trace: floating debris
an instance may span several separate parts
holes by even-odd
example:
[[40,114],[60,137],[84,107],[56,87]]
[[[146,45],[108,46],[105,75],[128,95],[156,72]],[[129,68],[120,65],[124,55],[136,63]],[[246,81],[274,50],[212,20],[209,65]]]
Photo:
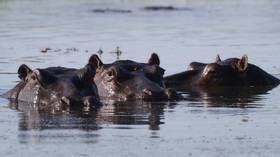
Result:
[[66,48],[65,52],[64,53],[66,54],[75,52],[79,52],[79,49],[75,48]]
[[115,51],[110,52],[113,53],[117,55],[117,60],[119,60],[122,53],[122,51],[121,51],[119,46],[117,46],[115,50]]
[[101,57],[102,53],[103,55],[103,51],[100,47],[99,49],[96,53]]
[[58,52],[62,51],[62,49],[55,49],[54,52]]
[[52,49],[50,48],[45,48],[41,50],[42,53],[46,53],[50,50]]
[[131,13],[132,11],[132,10],[118,9],[104,8],[106,9],[92,9],[91,12],[98,13]]
[[73,47],[74,48],[66,48],[66,51],[71,51],[78,52],[79,50],[78,49]]

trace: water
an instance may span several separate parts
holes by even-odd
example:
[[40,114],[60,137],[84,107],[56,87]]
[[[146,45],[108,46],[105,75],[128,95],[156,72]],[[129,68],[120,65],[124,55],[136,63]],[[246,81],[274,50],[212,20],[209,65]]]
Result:
[[[31,0],[0,0],[0,94],[13,87],[18,80],[16,72],[19,65],[24,63],[33,68],[53,66],[62,66],[78,68],[83,66],[91,54],[101,48],[105,51],[101,58],[106,63],[114,61],[117,57],[111,52],[119,45],[123,53],[120,58],[146,62],[152,52],[157,52],[161,59],[161,66],[165,68],[167,74],[183,71],[191,61],[212,62],[218,52],[222,59],[230,57],[238,57],[245,53],[249,55],[249,62],[258,65],[270,73],[279,76],[280,72],[279,58],[280,40],[280,2],[276,0],[242,0],[226,1],[214,0],[210,1],[204,0],[195,1],[191,0],[155,0],[151,1],[141,0],[110,0],[106,1],[90,0],[75,1],[71,0],[43,0],[39,1]],[[129,102],[125,103],[106,101],[104,106],[98,109],[70,109],[66,111],[52,114],[37,110],[35,105],[23,104],[19,105],[9,104],[7,100],[0,98],[0,144],[0,156],[7,156],[154,156],[245,156],[279,156],[280,144],[279,124],[280,118],[280,86],[271,90],[246,93],[239,95],[227,93],[223,96],[206,93],[186,93],[187,100],[175,103],[165,102],[158,103],[140,102]],[[145,11],[141,8],[152,5],[171,5],[188,9],[179,11],[159,12]],[[131,10],[131,13],[95,13],[91,10],[102,8]],[[46,48],[52,48],[46,53],[39,52]]]

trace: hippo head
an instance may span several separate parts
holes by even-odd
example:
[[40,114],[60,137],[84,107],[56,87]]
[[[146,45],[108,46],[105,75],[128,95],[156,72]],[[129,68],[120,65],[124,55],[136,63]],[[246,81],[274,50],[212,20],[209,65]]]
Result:
[[205,65],[204,68],[201,68],[201,75],[197,82],[199,84],[203,84],[208,85],[206,84],[215,85],[219,85],[223,86],[226,85],[243,84],[245,80],[244,81],[244,77],[246,77],[246,72],[248,65],[248,58],[245,54],[241,59],[234,58],[228,59],[222,62],[223,61],[216,61],[216,62]]
[[[188,65],[187,69],[188,71],[195,70],[203,70],[207,64],[206,63],[196,62],[192,62]],[[215,59],[214,63],[218,63],[221,62],[221,58],[220,57],[218,53]]]
[[110,64],[103,64],[99,57],[97,55],[93,55],[90,59],[90,62],[94,64],[97,68],[96,73],[94,80],[98,88],[99,96],[110,98],[114,98],[118,100],[133,100],[137,99],[152,100],[175,100],[180,98],[180,95],[171,89],[166,89],[163,80],[163,75],[165,70],[159,66],[160,62],[159,58],[157,54],[153,53],[147,63],[139,63],[134,61],[128,60],[119,60],[114,62]]
[[252,64],[248,63],[248,59],[247,55],[244,55],[240,58],[230,58],[225,60],[221,60],[219,54],[215,62],[207,64],[194,62],[189,65],[189,69],[193,70],[200,71],[200,74],[196,81],[196,84],[206,86],[250,86],[277,85],[279,84],[279,80],[273,76],[267,73],[260,68]]
[[24,64],[19,67],[18,71],[18,75],[21,80],[14,88],[6,93],[4,97],[18,101],[21,101],[39,104],[54,105],[66,104],[68,105],[73,104],[96,105],[98,101],[97,89],[92,79],[95,73],[95,68],[93,64],[88,64],[81,69],[75,69],[60,67],[51,67],[43,69],[38,69],[32,70],[26,65]]

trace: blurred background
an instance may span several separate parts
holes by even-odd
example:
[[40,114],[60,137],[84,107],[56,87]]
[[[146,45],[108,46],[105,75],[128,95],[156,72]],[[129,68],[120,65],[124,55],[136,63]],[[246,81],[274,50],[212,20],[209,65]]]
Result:
[[[89,56],[100,48],[104,51],[102,58],[105,62],[113,62],[116,58],[111,53],[118,45],[123,52],[121,59],[131,59],[139,61],[146,61],[149,57],[150,53],[155,52],[159,54],[164,68],[168,74],[184,70],[190,61],[197,61],[210,62],[214,60],[215,56],[219,53],[222,59],[230,57],[239,57],[245,53],[249,55],[249,61],[258,65],[272,73],[276,74],[280,72],[278,60],[280,53],[278,52],[280,45],[280,7],[280,2],[276,0],[234,0],[230,1],[212,0],[95,0],[0,0],[0,25],[1,71],[8,72],[14,72],[17,68],[17,64],[26,63],[34,64],[38,67],[61,65],[78,67],[82,66]],[[173,6],[171,10],[145,10],[150,6]],[[50,47],[48,53],[43,54],[39,51]]]

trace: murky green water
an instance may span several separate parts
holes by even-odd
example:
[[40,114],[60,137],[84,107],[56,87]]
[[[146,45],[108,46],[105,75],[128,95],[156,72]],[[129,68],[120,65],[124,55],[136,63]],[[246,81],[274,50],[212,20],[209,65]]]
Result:
[[[187,65],[192,61],[212,62],[218,52],[223,58],[242,56],[245,52],[249,57],[249,62],[258,65],[267,71],[279,77],[280,71],[279,54],[280,46],[280,2],[276,0],[249,0],[245,1],[241,0],[227,1],[214,0],[210,1],[204,0],[195,1],[191,0],[162,1],[156,0],[151,1],[139,0],[130,1],[112,0],[104,1],[92,0],[82,0],[78,1],[70,0],[0,0],[0,94],[13,87],[18,80],[16,72],[19,65],[24,63],[34,68],[54,66],[62,66],[79,68],[85,64],[89,56],[100,48],[104,50],[102,57],[103,62],[113,62],[117,57],[110,52],[114,50],[116,46],[120,46],[123,53],[120,59],[130,59],[138,61],[147,61],[151,52],[157,52],[160,56],[162,65],[166,70],[166,75],[185,70]],[[280,152],[280,87],[269,90],[236,94],[228,92],[221,95],[213,95],[209,93],[186,93],[187,100],[175,103],[165,102],[158,103],[140,102],[129,102],[125,103],[106,101],[104,106],[98,109],[71,109],[53,114],[38,111],[36,107],[30,104],[9,104],[7,100],[0,98],[0,156],[80,156],[167,156],[222,156],[226,157],[233,156],[253,157],[258,156],[279,156]],[[145,11],[141,8],[152,5],[172,5],[188,9],[179,11],[159,12]],[[105,8],[131,10],[131,13],[93,13],[92,9],[107,9]],[[45,48],[52,48],[46,53],[39,52]]]

